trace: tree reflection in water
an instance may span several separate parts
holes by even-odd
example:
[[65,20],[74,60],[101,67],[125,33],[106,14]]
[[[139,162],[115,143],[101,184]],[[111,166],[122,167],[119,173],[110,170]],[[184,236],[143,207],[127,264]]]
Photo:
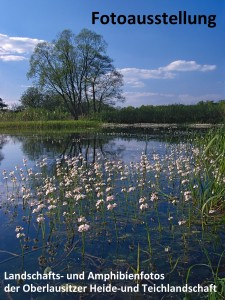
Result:
[[1,166],[1,162],[4,158],[4,156],[1,151],[3,147],[7,142],[8,137],[5,135],[0,135],[0,164]]
[[49,135],[34,134],[30,135],[12,136],[10,137],[16,142],[20,142],[22,150],[25,156],[30,160],[34,161],[46,156],[55,160],[57,158],[63,159],[67,157],[75,157],[82,154],[83,158],[88,162],[95,162],[98,153],[100,153],[104,156],[110,157],[112,158],[119,157],[124,150],[125,152],[125,145],[118,145],[115,141],[115,136],[111,136],[106,134],[91,133],[93,134],[77,133],[72,134],[62,134],[57,136]]

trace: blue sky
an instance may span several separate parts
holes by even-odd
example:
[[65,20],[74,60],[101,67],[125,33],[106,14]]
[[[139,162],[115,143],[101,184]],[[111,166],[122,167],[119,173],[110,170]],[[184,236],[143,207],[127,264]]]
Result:
[[[41,41],[51,41],[56,38],[57,34],[65,29],[70,29],[75,33],[79,33],[82,28],[88,28],[102,35],[108,44],[108,54],[114,61],[115,66],[124,76],[124,95],[126,99],[125,105],[131,105],[135,106],[179,103],[192,104],[202,100],[218,100],[225,99],[225,43],[224,39],[225,19],[225,1],[219,0],[88,0],[40,0],[36,1],[26,0],[0,0],[1,15],[0,20],[0,96],[8,104],[17,103],[24,91],[32,84],[32,80],[28,81],[26,75],[29,68],[29,58],[36,44]],[[102,15],[109,15],[113,12],[117,15],[153,15],[165,13],[169,15],[176,15],[183,10],[192,15],[216,15],[216,27],[210,29],[207,24],[195,25],[137,25],[112,25],[92,24],[92,12],[98,12]]]

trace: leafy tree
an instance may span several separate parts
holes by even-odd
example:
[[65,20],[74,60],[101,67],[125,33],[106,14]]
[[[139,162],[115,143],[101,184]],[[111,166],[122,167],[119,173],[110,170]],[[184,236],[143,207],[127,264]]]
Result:
[[43,99],[42,108],[45,108],[43,109],[54,111],[55,109],[59,109],[63,112],[65,112],[65,108],[64,106],[63,99],[57,94],[52,91],[45,91],[43,94]]
[[6,103],[5,104],[2,98],[0,98],[0,110],[3,110],[7,108],[8,106]]
[[29,87],[22,95],[20,101],[23,107],[26,108],[41,108],[43,104],[43,101],[44,97],[42,93],[41,93],[37,87]]
[[62,108],[62,100],[59,96],[58,94],[55,94],[51,91],[42,91],[37,87],[29,87],[22,95],[20,100],[22,107],[27,108],[43,108],[49,110],[54,110],[57,108]]
[[96,112],[101,110],[102,104],[115,104],[116,101],[123,101],[122,92],[121,88],[123,83],[121,74],[115,70],[111,60],[106,54],[107,45],[102,36],[84,28],[77,36],[69,30],[65,30],[51,43],[44,42],[37,45],[30,59],[30,69],[28,73],[28,78],[36,78],[38,85],[59,95],[63,99],[66,106],[76,120],[81,115],[90,113],[92,111]]

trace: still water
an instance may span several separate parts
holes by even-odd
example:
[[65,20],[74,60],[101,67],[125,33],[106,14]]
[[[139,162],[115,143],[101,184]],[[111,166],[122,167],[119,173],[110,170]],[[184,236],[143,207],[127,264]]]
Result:
[[[193,156],[194,150],[179,133],[162,135],[153,133],[149,134],[144,133],[132,134],[128,133],[52,134],[0,135],[0,167],[2,176],[0,182],[1,191],[0,230],[0,270],[2,285],[1,299],[76,299],[80,298],[79,292],[68,291],[68,284],[75,289],[79,285],[84,299],[105,299],[109,296],[118,299],[162,299],[183,299],[185,293],[175,293],[173,290],[158,292],[150,288],[162,285],[181,286],[188,284],[193,287],[199,285],[208,286],[214,282],[213,270],[218,270],[218,276],[224,277],[224,256],[225,242],[224,227],[210,222],[203,229],[198,205],[193,203],[190,193],[194,194],[199,185],[192,178],[195,162]],[[208,293],[195,293],[187,294],[188,299],[207,299]],[[28,279],[25,274],[38,274],[53,274],[46,279],[38,278]],[[19,286],[18,292],[8,294],[7,284]],[[7,278],[8,274],[23,274],[23,278],[19,280]],[[142,277],[132,278],[133,274],[142,274]]]

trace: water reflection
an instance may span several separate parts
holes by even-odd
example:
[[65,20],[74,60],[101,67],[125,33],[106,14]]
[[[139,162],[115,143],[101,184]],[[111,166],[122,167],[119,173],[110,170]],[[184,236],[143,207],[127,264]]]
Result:
[[142,152],[146,152],[161,151],[162,147],[164,143],[157,138],[143,134],[128,135],[120,134],[94,134],[74,133],[55,136],[49,135],[31,134],[33,135],[1,135],[0,146],[0,160],[3,160],[6,155],[6,159],[4,162],[4,168],[8,169],[10,168],[14,169],[14,165],[21,164],[23,157],[27,158],[31,163],[41,158],[46,157],[52,159],[79,156],[77,155],[82,154],[85,160],[89,162],[95,162],[97,153],[101,153],[105,157],[113,159],[131,160],[134,161],[140,158]]
[[[17,144],[17,145],[21,144],[21,148],[24,154],[28,159],[33,161],[37,160],[41,157],[46,156],[50,157],[59,158],[72,157],[77,156],[82,153],[86,160],[91,161],[95,160],[97,151],[99,151],[103,154],[117,155],[124,149],[116,148],[114,143],[113,138],[106,135],[100,137],[97,133],[92,135],[84,134],[70,134],[60,135],[56,137],[49,135],[12,136],[11,137]],[[111,150],[112,146],[114,150]]]
[[4,154],[3,156],[2,150],[3,146],[7,143],[7,136],[3,135],[0,135],[0,164],[1,166],[1,162],[4,158]]

